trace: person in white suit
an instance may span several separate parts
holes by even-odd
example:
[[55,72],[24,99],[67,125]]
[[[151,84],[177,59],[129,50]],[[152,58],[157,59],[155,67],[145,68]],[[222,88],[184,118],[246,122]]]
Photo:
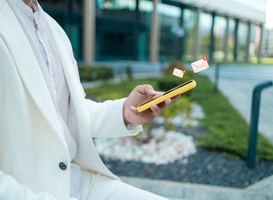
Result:
[[85,94],[79,79],[77,64],[73,56],[71,45],[63,29],[49,16],[43,11],[36,0],[0,0],[0,200],[66,200],[70,199],[91,200],[123,200],[127,199],[134,200],[140,199],[159,200],[164,198],[128,185],[122,182],[106,168],[99,157],[93,144],[92,137],[119,137],[135,135],[143,129],[141,125],[150,121],[161,113],[162,109],[168,108],[173,100],[177,100],[180,96],[167,100],[161,105],[152,105],[149,111],[142,113],[137,113],[136,106],[140,103],[158,94],[150,85],[141,85],[136,87],[127,98],[99,103],[85,99]]

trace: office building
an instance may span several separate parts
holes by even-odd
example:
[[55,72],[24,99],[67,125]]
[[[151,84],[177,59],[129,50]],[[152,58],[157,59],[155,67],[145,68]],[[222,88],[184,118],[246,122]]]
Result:
[[265,21],[266,0],[161,0],[60,0],[39,0],[40,3],[45,11],[49,13],[65,30],[71,40],[75,56],[80,61],[91,63],[94,61],[105,61],[124,60],[157,62],[162,60],[166,61],[175,60],[193,61],[202,58],[204,54],[208,56],[209,61],[229,62],[238,61],[246,61],[250,62],[254,59],[260,59],[262,49],[263,29]]

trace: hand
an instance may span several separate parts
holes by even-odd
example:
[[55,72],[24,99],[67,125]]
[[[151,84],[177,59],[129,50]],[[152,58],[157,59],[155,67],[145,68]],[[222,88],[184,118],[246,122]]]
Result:
[[141,103],[153,97],[164,93],[162,92],[155,92],[152,86],[150,85],[139,85],[134,88],[134,89],[130,94],[124,103],[123,108],[123,115],[125,126],[129,123],[135,124],[138,125],[144,124],[153,120],[155,117],[160,115],[163,109],[166,109],[170,107],[172,101],[179,99],[181,95],[180,94],[176,96],[171,99],[168,99],[161,103],[157,105],[156,104],[152,104],[150,108],[142,112],[138,112],[136,107]]

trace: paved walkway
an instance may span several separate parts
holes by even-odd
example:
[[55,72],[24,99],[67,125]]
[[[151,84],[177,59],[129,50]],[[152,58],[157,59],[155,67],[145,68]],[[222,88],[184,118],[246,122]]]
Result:
[[[239,65],[237,66],[224,66],[220,68],[219,88],[229,99],[231,103],[242,115],[249,124],[250,121],[252,99],[252,94],[254,87],[258,84],[269,80],[273,81],[273,65]],[[263,90],[261,94],[261,102],[259,124],[259,131],[269,139],[273,144],[273,86]],[[212,82],[214,83],[215,67],[211,66],[210,68],[199,73],[209,77]]]
[[165,197],[171,200],[273,200],[273,175],[260,181],[256,183],[251,186],[244,189],[240,189],[228,187],[213,186],[209,185],[195,184],[175,182],[169,181],[155,180],[139,178],[127,177],[120,177],[122,181],[134,186],[154,193]]

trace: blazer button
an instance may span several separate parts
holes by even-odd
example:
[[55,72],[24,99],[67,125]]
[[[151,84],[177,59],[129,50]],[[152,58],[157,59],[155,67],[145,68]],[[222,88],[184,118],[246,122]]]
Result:
[[60,169],[65,170],[66,170],[66,165],[62,162],[60,162],[59,165]]

